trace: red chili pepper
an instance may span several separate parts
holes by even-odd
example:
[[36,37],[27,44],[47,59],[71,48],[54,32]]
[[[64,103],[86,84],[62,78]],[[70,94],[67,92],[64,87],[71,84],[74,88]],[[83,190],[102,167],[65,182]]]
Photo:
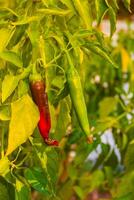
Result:
[[51,121],[49,109],[47,93],[45,91],[45,84],[43,80],[35,80],[30,83],[30,87],[32,95],[34,101],[38,107],[40,114],[40,119],[38,123],[38,126],[40,133],[42,136],[46,144],[50,145],[51,146],[58,146],[58,141],[54,140],[49,138],[49,133],[51,126]]

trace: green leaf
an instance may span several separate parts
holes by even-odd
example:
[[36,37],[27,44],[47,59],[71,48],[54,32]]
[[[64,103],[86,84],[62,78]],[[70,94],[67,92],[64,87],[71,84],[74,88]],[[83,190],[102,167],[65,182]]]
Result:
[[123,2],[125,6],[129,11],[130,13],[131,11],[130,6],[131,0],[123,0]]
[[[116,187],[112,188],[115,190],[112,190],[113,196],[113,197],[117,198],[117,199],[116,200],[118,200],[118,197],[119,198],[123,198],[121,200],[123,199],[123,200],[127,200],[128,198],[127,196],[131,197],[129,199],[129,200],[133,200],[134,198],[133,183],[134,185],[134,171],[133,171],[129,173],[127,173],[123,176],[122,177],[118,183],[119,184],[114,186]],[[127,198],[125,199],[124,198],[125,196]]]
[[81,142],[81,139],[79,142],[80,145],[78,145],[78,148],[76,152],[75,165],[82,165],[80,164],[84,161],[83,160],[85,161],[91,152],[96,148],[97,148],[98,144],[98,141],[97,140],[93,143],[89,145],[85,142],[85,139],[84,142]]
[[89,42],[86,42],[84,45],[86,48],[98,55],[103,58],[110,63],[113,67],[118,68],[118,67],[114,62],[110,56],[111,55],[107,55],[109,54],[105,51],[104,50],[100,45],[95,44],[92,42],[93,43]]
[[30,39],[31,43],[33,46],[33,47],[37,47],[37,46],[39,42],[40,33],[39,32],[39,23],[37,22],[32,22],[29,27],[28,31],[28,35]]
[[30,23],[34,21],[38,21],[39,20],[39,16],[31,16],[33,17],[28,17],[16,22],[12,22],[12,24],[16,26],[17,25],[29,24]]
[[89,192],[90,190],[90,192],[97,188],[98,187],[103,183],[104,179],[104,175],[103,171],[99,170],[96,170],[96,172],[95,170],[91,176],[91,180],[95,180],[93,181],[91,181],[90,188]]
[[26,94],[27,92],[28,94],[29,88],[29,82],[25,80],[20,80],[19,84],[18,85],[18,96],[19,98]]
[[87,173],[87,172],[83,174],[80,178],[80,186],[85,194],[89,194],[88,193],[93,191],[98,188],[99,188],[99,186],[103,183],[104,179],[104,175],[103,171],[99,170],[94,171],[92,174]]
[[0,176],[0,200],[12,200],[10,199],[14,200],[15,198],[15,190],[13,186],[6,181],[5,180],[4,178]]
[[70,0],[60,0],[61,2],[67,6],[70,10],[74,11],[74,7],[72,1]]
[[[45,171],[47,170],[47,161],[46,146],[44,145],[42,145],[41,140],[41,138],[39,138],[39,142],[35,136],[35,138],[31,137],[30,136],[30,141],[34,147],[34,149],[36,152],[37,157],[34,159],[36,159],[36,161],[38,156],[38,161],[37,162],[39,161],[41,166],[44,172]],[[43,142],[44,144],[44,141]]]
[[9,200],[8,188],[5,186],[7,185],[5,185],[0,182],[0,199],[3,200]]
[[112,0],[112,2],[111,6],[115,9],[119,9],[118,2],[118,0]]
[[39,161],[40,160],[42,168],[46,170],[47,168],[47,156],[45,152],[39,152],[39,150],[37,154],[38,154]]
[[25,171],[25,177],[30,185],[36,190],[41,193],[46,195],[49,194],[47,186],[47,177],[38,169],[28,169],[26,170]]
[[93,131],[92,134],[98,134],[100,132],[104,132],[106,129],[114,127],[119,128],[120,128],[120,126],[118,120],[114,117],[105,117],[101,118],[101,119],[97,121],[97,125]]
[[117,0],[105,0],[105,1],[109,8],[110,5],[115,11],[118,9],[119,9],[118,3],[120,2]]
[[70,109],[68,103],[66,99],[64,99],[60,102],[59,109],[59,113],[57,123],[55,132],[59,140],[60,139],[64,136],[62,135],[65,135],[67,128],[67,127],[71,121],[70,113]]
[[87,0],[74,0],[73,2],[75,7],[77,11],[81,17],[84,23],[86,28],[90,30],[92,29],[92,18],[91,13],[90,6]]
[[[110,35],[112,36],[116,29],[116,9],[110,5],[109,1],[107,0],[105,0],[106,3],[108,7],[108,12],[110,20]],[[112,3],[114,3],[114,6],[117,6],[113,0]]]
[[129,172],[133,170],[134,168],[134,155],[133,157],[134,153],[134,141],[131,141],[127,148],[127,149],[124,159],[124,164],[125,166],[127,171]]
[[[96,0],[95,2],[97,14],[97,21],[99,25],[107,12],[109,13],[110,21],[110,25],[111,29],[110,27],[111,36],[112,36],[116,28],[116,13],[115,15],[116,10],[111,6],[107,0]],[[116,0],[113,0],[112,3],[113,3],[115,8],[117,8],[118,5],[117,4]]]
[[10,110],[8,106],[4,106],[0,107],[0,120],[5,121],[11,120],[10,119]]
[[111,188],[113,184],[113,174],[112,167],[106,166],[104,167],[105,173],[106,178],[108,182],[108,184]]
[[73,180],[77,180],[78,174],[78,172],[75,166],[71,165],[69,167],[68,165],[68,170],[67,170],[69,178]]
[[59,89],[63,87],[64,83],[64,78],[61,76],[56,76],[52,81],[51,85],[55,88],[58,88]]
[[128,194],[121,196],[119,198],[115,198],[112,200],[133,200],[133,196],[132,193],[128,193]]
[[84,196],[82,188],[78,186],[74,186],[73,188],[79,198],[82,200],[84,199]]
[[99,104],[99,114],[101,118],[108,116],[110,113],[114,111],[117,105],[118,101],[118,99],[114,97],[107,97],[103,99]]
[[19,146],[27,140],[30,135],[32,135],[35,128],[36,127],[39,120],[39,113],[38,109],[29,96],[30,95],[26,95],[12,103],[11,104],[11,120],[9,126],[8,146],[7,150],[6,155],[9,155],[13,151]]
[[13,92],[16,88],[20,79],[19,76],[7,75],[6,75],[2,83],[2,102],[4,102]]
[[112,36],[116,29],[116,14],[113,8],[111,7],[109,7],[108,12],[109,12],[110,22],[110,35]]
[[55,193],[55,187],[58,179],[59,165],[60,164],[59,161],[59,156],[56,150],[57,149],[55,149],[51,147],[47,147],[46,149],[47,159],[47,174],[49,187],[51,188],[51,192],[53,193],[52,195],[56,194]]
[[16,188],[16,200],[29,200],[30,198],[30,193],[29,188],[20,181],[17,179],[16,180],[16,186],[15,184]]
[[27,28],[27,24],[23,24],[25,25],[20,25],[16,26],[14,33],[13,32],[12,37],[10,41],[11,42],[9,42],[7,47],[10,49],[18,43],[25,34],[25,32]]
[[96,11],[97,15],[97,20],[98,24],[100,24],[103,18],[108,10],[108,7],[105,1],[106,0],[95,0]]
[[16,66],[18,67],[22,67],[23,65],[21,58],[20,59],[19,55],[12,51],[6,51],[8,50],[1,52],[0,53],[0,58],[1,58],[6,61],[10,62]]
[[77,130],[74,129],[70,135],[69,133],[68,142],[69,146],[70,144],[74,144],[78,142],[81,138],[83,135],[82,131],[75,129]]
[[54,15],[65,16],[70,14],[71,12],[71,10],[55,9],[49,9],[41,8],[43,9],[38,9],[38,12],[40,12],[44,14],[45,15]]
[[73,189],[73,181],[68,179],[62,186],[59,191],[58,193],[58,197],[59,196],[61,200],[67,200],[71,199],[72,196],[74,192]]

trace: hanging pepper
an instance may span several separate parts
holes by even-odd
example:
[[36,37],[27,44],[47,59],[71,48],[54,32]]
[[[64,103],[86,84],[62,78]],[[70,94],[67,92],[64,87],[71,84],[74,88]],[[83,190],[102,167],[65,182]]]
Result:
[[30,78],[30,87],[32,95],[34,101],[38,107],[40,114],[40,119],[38,123],[38,127],[41,135],[43,138],[46,144],[52,146],[58,146],[58,141],[54,140],[49,138],[49,134],[51,126],[51,121],[49,108],[48,101],[47,93],[45,91],[45,84],[40,75],[41,74],[37,74],[35,75],[31,75]]
[[90,132],[89,121],[88,122],[87,110],[84,97],[81,83],[79,75],[73,64],[70,56],[68,52],[66,52],[66,53],[68,60],[69,66],[66,73],[67,80],[70,92],[71,99],[74,107],[77,118],[79,122],[81,128],[86,135],[87,137],[88,143],[92,143],[93,139],[93,137]]

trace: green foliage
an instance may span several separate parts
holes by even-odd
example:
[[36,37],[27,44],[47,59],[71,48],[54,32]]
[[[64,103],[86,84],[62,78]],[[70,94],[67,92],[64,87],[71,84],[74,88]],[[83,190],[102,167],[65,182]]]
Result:
[[[37,200],[69,200],[73,197],[76,199],[86,199],[89,194],[95,191],[98,195],[107,192],[112,196],[111,199],[120,200],[134,200],[133,184],[134,180],[134,161],[133,157],[134,149],[133,144],[134,114],[133,91],[134,79],[133,60],[134,32],[129,28],[127,33],[121,31],[118,35],[118,40],[116,45],[112,45],[112,36],[116,29],[116,17],[119,8],[117,0],[39,0],[11,0],[0,0],[0,7],[0,113],[0,200],[16,199],[19,200],[29,200],[37,193]],[[29,76],[35,70],[34,65],[46,83],[46,90],[48,94],[49,104],[52,124],[50,134],[55,138],[59,140],[59,147],[48,147],[44,142],[40,136],[37,127],[39,119],[38,109],[32,100],[29,85]],[[85,121],[83,116],[78,117],[74,111],[74,103],[70,97],[74,96],[75,105],[77,105],[77,113],[84,108],[79,103],[79,90],[83,90],[82,98],[87,108],[87,117],[89,121],[88,131],[91,126],[91,132],[95,138],[93,144],[88,144],[84,136],[84,132],[80,127],[79,121]],[[67,72],[69,68],[68,58],[68,54],[79,79],[73,79],[78,96],[70,90],[69,79]],[[107,38],[101,31],[101,23],[106,16],[110,24],[110,37]],[[126,0],[122,2],[130,12],[130,1]],[[82,86],[77,88],[79,82]],[[106,134],[113,135],[107,137]]]
[[6,200],[15,199],[15,190],[13,186],[7,182],[6,183],[5,179],[0,176],[0,199],[2,200]]
[[33,188],[41,193],[45,194],[45,195],[49,193],[47,190],[46,186],[47,184],[47,177],[41,173],[43,172],[39,170],[41,169],[27,169],[25,172],[25,177],[28,182],[32,187]]
[[24,200],[22,199],[26,200],[30,199],[30,191],[28,187],[23,183],[19,180],[17,179],[16,178],[16,182],[15,186],[16,190],[15,193],[16,191],[15,195],[15,199],[20,200]]

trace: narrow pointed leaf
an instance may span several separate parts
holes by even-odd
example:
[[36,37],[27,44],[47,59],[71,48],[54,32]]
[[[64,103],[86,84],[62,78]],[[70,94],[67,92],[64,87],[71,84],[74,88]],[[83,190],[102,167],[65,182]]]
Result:
[[2,58],[2,59],[11,63],[18,67],[22,67],[23,65],[22,61],[19,55],[12,51],[6,51],[8,50],[1,52],[0,53],[0,58]]

